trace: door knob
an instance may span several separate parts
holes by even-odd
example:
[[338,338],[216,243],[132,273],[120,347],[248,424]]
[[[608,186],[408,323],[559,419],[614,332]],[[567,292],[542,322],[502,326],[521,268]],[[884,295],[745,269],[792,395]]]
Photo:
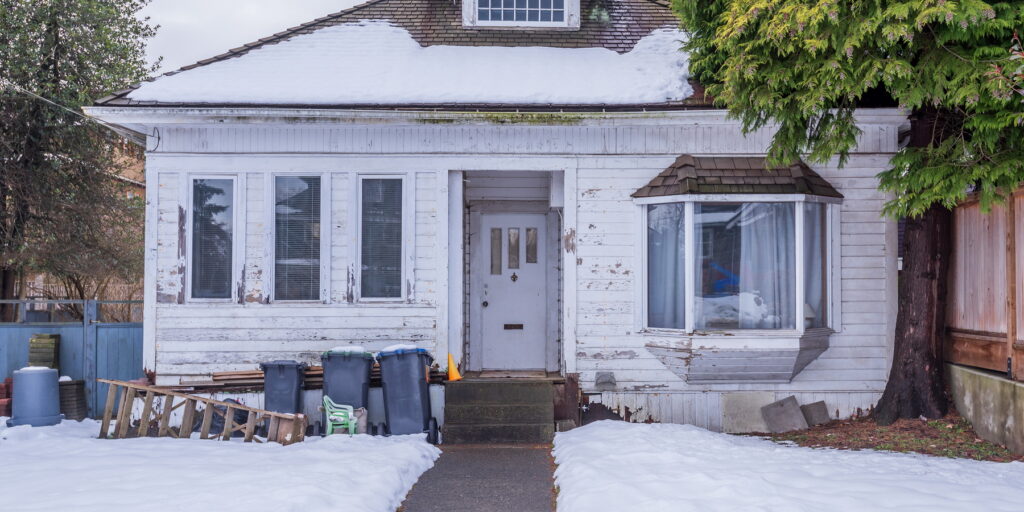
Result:
[[489,306],[489,302],[487,301],[483,301],[481,306],[485,308]]

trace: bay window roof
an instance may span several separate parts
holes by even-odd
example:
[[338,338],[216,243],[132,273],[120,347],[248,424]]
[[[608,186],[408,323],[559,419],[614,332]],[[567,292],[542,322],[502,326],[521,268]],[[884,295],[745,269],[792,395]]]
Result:
[[839,198],[843,197],[832,185],[800,160],[790,166],[768,166],[764,157],[722,157],[694,156],[685,154],[678,157],[675,162],[648,183],[632,194],[633,198],[647,198],[691,194],[800,194]]

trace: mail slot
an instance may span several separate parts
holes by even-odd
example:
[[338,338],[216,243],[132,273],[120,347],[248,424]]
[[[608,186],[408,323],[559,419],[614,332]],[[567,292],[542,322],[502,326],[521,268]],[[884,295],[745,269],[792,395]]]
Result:
[[524,327],[523,324],[504,324],[504,329],[507,330],[523,330]]

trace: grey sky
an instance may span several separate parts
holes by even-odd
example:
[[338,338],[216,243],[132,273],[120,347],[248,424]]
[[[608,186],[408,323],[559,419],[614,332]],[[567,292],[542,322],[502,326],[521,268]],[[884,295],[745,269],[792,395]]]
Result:
[[147,54],[151,63],[160,56],[164,57],[159,73],[170,71],[270,35],[285,29],[346,8],[364,0],[154,0],[140,14],[151,18],[150,23],[161,26],[155,38],[149,41]]

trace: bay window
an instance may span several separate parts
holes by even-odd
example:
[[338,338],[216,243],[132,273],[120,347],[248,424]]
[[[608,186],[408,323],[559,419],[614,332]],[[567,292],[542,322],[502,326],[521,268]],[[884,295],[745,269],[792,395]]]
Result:
[[642,203],[645,216],[646,273],[645,322],[647,328],[692,331],[776,330],[802,331],[806,329],[829,327],[829,217],[830,199],[795,195],[759,196],[749,195],[731,201],[728,195],[710,197],[680,195],[645,199]]

